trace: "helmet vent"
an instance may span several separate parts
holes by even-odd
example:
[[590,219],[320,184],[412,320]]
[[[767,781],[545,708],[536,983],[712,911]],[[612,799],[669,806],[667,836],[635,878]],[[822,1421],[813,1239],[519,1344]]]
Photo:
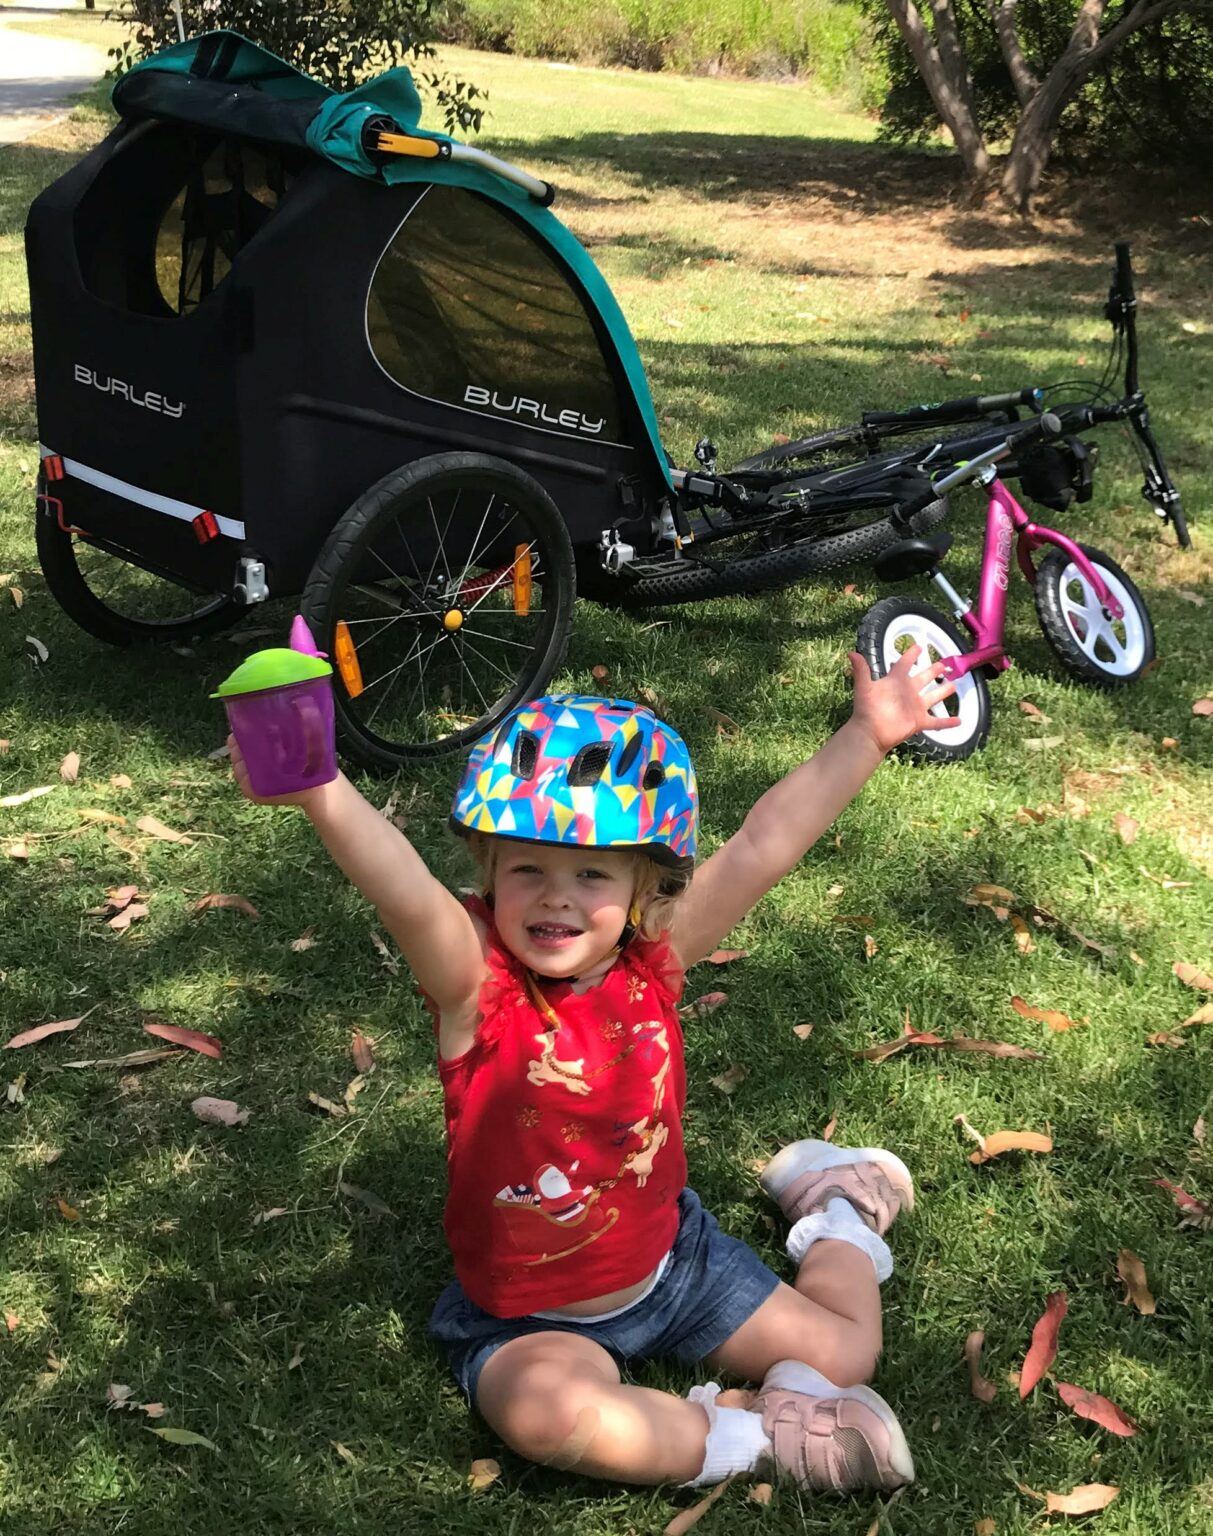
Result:
[[642,783],[643,789],[647,791],[656,789],[664,783],[666,775],[663,765],[658,760],[653,760],[648,765],[645,771]]
[[573,787],[591,786],[597,783],[609,763],[611,751],[610,742],[598,741],[588,744],[580,749],[573,760],[568,775],[568,783]]
[[519,732],[515,742],[510,772],[516,777],[525,780],[530,780],[535,776],[539,753],[539,741],[535,734],[527,731]]
[[619,756],[616,767],[616,775],[620,777],[626,774],[630,769],[641,749],[643,743],[641,734],[638,730],[624,746]]

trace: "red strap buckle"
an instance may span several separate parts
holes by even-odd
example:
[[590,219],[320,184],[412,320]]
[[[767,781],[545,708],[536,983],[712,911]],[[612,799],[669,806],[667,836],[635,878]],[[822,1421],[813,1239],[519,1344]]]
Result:
[[47,482],[56,482],[65,478],[65,471],[62,457],[58,455],[47,455],[42,458],[41,463],[44,476]]
[[200,544],[205,544],[219,536],[220,531],[214,514],[207,510],[202,512],[192,519],[191,525]]

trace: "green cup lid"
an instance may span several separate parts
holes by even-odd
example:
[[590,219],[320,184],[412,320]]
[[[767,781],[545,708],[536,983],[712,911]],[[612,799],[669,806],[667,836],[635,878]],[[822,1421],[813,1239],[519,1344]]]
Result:
[[275,647],[257,651],[248,656],[219,686],[211,698],[223,698],[258,692],[299,683],[332,675],[332,666],[322,659],[285,647]]

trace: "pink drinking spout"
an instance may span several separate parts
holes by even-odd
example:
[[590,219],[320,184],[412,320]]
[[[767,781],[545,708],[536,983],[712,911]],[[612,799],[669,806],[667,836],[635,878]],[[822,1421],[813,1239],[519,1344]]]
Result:
[[289,639],[289,648],[303,654],[327,659],[327,654],[317,648],[311,632],[302,614],[297,614],[292,621]]

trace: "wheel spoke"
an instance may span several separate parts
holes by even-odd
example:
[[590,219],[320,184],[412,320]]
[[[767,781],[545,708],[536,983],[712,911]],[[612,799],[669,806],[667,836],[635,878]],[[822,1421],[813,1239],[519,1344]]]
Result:
[[490,658],[485,656],[483,652],[469,641],[467,641],[468,646],[500,676],[506,680],[507,684],[513,684],[516,676],[501,668]]
[[463,635],[474,635],[478,638],[485,639],[497,645],[507,645],[527,651],[532,651],[534,647],[533,643],[519,642],[515,640],[470,628],[464,623],[458,632]]

